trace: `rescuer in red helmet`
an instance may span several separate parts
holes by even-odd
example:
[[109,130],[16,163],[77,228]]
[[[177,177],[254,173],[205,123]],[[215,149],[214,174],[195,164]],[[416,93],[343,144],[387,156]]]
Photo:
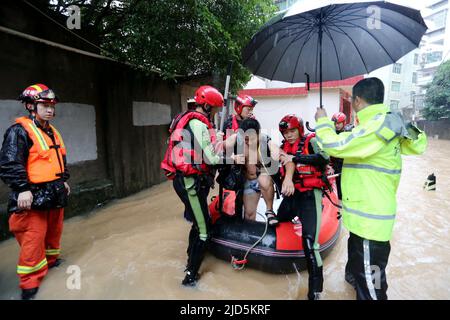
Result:
[[0,177],[11,189],[10,198],[8,204],[8,211],[11,215],[9,219],[9,227],[21,247],[17,270],[22,291],[22,299],[33,299],[41,283],[49,268],[59,265],[62,261],[58,258],[61,250],[60,243],[63,226],[64,209],[70,189],[67,183],[69,176],[66,164],[66,147],[58,130],[49,123],[55,117],[55,106],[58,100],[53,90],[42,84],[36,84],[26,88],[18,98],[29,112],[28,116],[17,118],[14,125],[7,129],[0,154]]
[[[175,191],[185,205],[184,217],[193,223],[189,236],[189,243],[187,251],[188,260],[182,285],[187,286],[194,286],[199,278],[198,272],[205,254],[207,244],[210,237],[210,217],[208,209],[207,199],[210,189],[214,183],[214,173],[212,166],[223,163],[224,159],[221,152],[214,148],[217,139],[212,122],[214,115],[224,106],[224,99],[221,93],[214,87],[206,85],[198,88],[195,93],[195,107],[175,117],[169,130],[170,135],[168,148],[160,167],[165,170],[167,177],[172,180]],[[240,156],[232,156],[233,161]]]
[[326,177],[326,167],[329,161],[328,155],[319,149],[314,133],[305,134],[303,122],[301,118],[295,115],[287,115],[279,122],[279,129],[284,138],[281,148],[286,154],[281,156],[281,161],[283,165],[280,169],[280,173],[283,180],[283,189],[294,189],[292,193],[285,196],[278,210],[278,221],[289,221],[297,216],[302,224],[302,238],[309,276],[308,300],[319,299],[323,284],[323,270],[318,241],[322,212],[322,190],[329,187],[329,183]]
[[[346,115],[342,112],[338,112],[333,115],[331,120],[334,122],[335,126],[336,133],[339,134],[343,132],[348,132],[353,129],[353,125],[349,124],[345,124],[347,119]],[[341,176],[343,164],[343,159],[332,157],[330,157],[330,162],[334,170],[334,173],[339,175],[336,178],[336,182],[338,197],[340,201],[342,199],[341,184]]]

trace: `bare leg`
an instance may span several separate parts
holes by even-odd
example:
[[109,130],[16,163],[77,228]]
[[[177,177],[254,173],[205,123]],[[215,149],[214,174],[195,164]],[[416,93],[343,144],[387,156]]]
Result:
[[258,180],[259,186],[266,204],[266,210],[273,210],[274,194],[275,192],[272,180],[270,176],[266,174],[262,173],[258,176]]
[[261,194],[260,192],[254,192],[250,193],[244,194],[243,199],[244,205],[245,219],[248,220],[256,220],[256,213],[257,207]]

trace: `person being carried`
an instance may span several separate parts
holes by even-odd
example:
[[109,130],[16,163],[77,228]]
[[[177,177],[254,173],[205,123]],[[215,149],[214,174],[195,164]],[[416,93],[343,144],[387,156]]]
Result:
[[[255,163],[250,163],[247,161],[243,172],[246,178],[243,194],[243,200],[245,215],[245,219],[252,220],[256,220],[256,209],[262,193],[266,206],[266,210],[265,214],[269,221],[269,225],[273,226],[277,224],[276,216],[273,210],[273,206],[275,190],[271,175],[265,170],[260,170]],[[224,129],[227,135],[237,132],[240,129],[247,129],[242,127],[242,123],[248,119],[254,119],[253,111],[257,103],[255,99],[248,95],[239,95],[236,99],[234,106],[235,114],[229,116],[225,122]],[[265,135],[263,137],[265,147],[269,144],[273,144],[270,148],[275,149],[277,146],[271,142],[269,137]],[[243,144],[238,144],[236,148],[242,148]],[[260,129],[258,126],[258,135]]]

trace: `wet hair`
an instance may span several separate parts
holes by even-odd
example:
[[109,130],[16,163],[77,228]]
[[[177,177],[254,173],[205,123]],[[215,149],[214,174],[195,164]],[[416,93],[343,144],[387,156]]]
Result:
[[362,80],[355,84],[352,91],[353,98],[359,97],[366,101],[369,105],[383,103],[384,99],[384,86],[381,80],[375,77],[371,78],[367,78]]
[[240,129],[241,129],[245,132],[250,129],[252,129],[259,133],[261,128],[260,123],[255,119],[251,118],[247,118],[242,121],[240,125]]

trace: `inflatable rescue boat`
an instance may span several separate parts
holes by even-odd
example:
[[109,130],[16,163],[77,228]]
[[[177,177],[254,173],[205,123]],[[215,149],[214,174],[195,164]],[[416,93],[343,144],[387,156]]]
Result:
[[[230,262],[234,268],[240,269],[245,266],[266,272],[279,274],[290,273],[306,269],[306,262],[301,238],[302,227],[300,222],[280,222],[277,227],[270,227],[263,221],[249,221],[233,217],[231,213],[219,215],[217,213],[217,201],[213,201],[210,206],[210,210],[213,214],[213,219],[212,237],[209,251],[218,258]],[[321,226],[319,236],[321,258],[325,258],[333,248],[339,236],[341,222],[337,206],[338,200],[336,191],[328,192],[323,194],[322,202],[323,208]],[[225,213],[231,209],[227,207],[226,196],[232,193],[225,190],[223,209]],[[261,197],[258,207],[258,213],[265,212],[264,201]],[[275,200],[274,206],[275,212],[282,200]]]

